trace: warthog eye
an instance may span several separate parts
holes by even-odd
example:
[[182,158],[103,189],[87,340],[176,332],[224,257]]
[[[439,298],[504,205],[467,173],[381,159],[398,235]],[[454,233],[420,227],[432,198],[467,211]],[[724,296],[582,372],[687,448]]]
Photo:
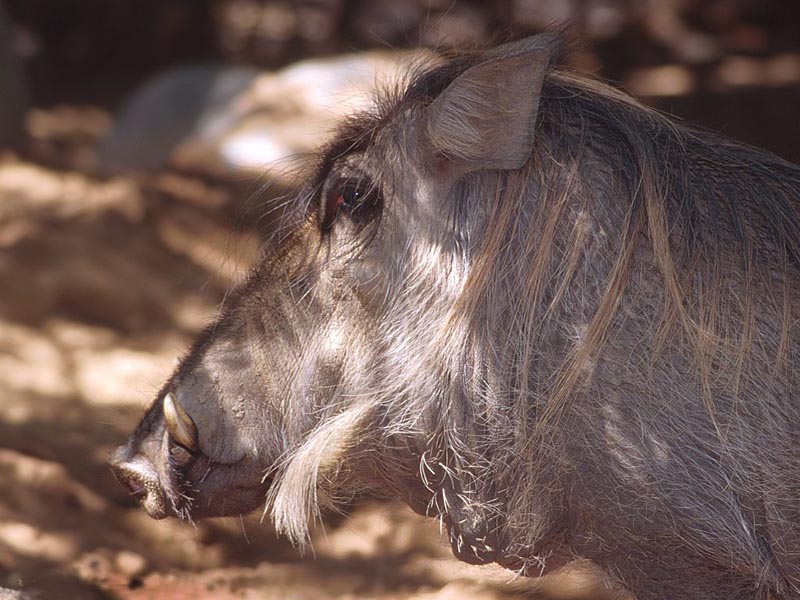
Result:
[[334,184],[327,188],[322,208],[322,229],[327,232],[341,213],[345,213],[357,226],[365,223],[373,216],[380,204],[380,192],[377,186],[366,180],[346,178],[339,178]]

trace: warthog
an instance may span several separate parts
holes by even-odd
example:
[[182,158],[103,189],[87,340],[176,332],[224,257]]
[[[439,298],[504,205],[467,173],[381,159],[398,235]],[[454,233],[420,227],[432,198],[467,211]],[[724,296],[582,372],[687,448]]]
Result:
[[604,85],[571,75],[553,65],[558,43],[546,34],[445,63],[416,76],[405,90],[382,96],[374,112],[351,118],[320,154],[317,168],[249,277],[164,386],[131,439],[110,459],[116,473],[154,518],[241,514],[263,505],[279,531],[302,543],[320,509],[364,493],[403,498],[416,511],[443,519],[455,556],[472,563],[496,563],[535,576],[580,556],[594,561],[639,599],[800,599],[800,389],[795,367],[800,357],[800,168],[762,151],[678,124]]

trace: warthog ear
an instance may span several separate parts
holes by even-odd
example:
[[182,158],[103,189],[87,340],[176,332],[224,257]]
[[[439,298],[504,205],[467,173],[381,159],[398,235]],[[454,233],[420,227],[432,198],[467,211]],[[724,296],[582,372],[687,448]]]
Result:
[[468,69],[454,80],[430,105],[427,113],[426,132],[428,140],[436,152],[467,170],[492,169],[512,170],[521,168],[531,155],[535,126],[543,82],[557,48],[556,37],[545,34],[502,46],[487,53],[486,60]]

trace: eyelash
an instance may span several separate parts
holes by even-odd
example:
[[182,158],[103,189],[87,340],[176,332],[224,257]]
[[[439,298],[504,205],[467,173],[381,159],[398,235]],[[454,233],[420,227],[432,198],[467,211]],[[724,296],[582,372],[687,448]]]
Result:
[[322,208],[322,231],[328,231],[337,219],[340,212],[345,213],[355,224],[363,224],[373,215],[376,209],[380,208],[381,200],[380,190],[373,184],[364,180],[345,178],[339,178],[326,192]]

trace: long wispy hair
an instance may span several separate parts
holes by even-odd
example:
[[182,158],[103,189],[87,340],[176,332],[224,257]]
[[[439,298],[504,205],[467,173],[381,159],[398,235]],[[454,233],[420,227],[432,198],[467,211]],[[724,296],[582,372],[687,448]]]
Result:
[[[407,446],[416,460],[429,461],[428,450],[488,514],[500,515],[510,547],[531,547],[546,534],[561,511],[565,473],[571,472],[570,435],[603,454],[605,442],[586,425],[600,420],[603,400],[615,384],[648,404],[637,409],[655,414],[671,397],[702,410],[703,417],[685,425],[710,444],[720,461],[737,465],[767,431],[754,432],[736,421],[740,405],[748,403],[788,403],[795,386],[800,255],[800,169],[766,152],[676,122],[605,85],[556,69],[547,76],[542,92],[532,157],[522,170],[472,173],[454,191],[466,201],[486,206],[480,239],[465,250],[468,265],[454,301],[443,306],[441,296],[399,277],[390,316],[379,331],[388,346],[402,319],[423,321],[415,356],[396,357],[404,366],[385,379],[393,382],[349,405],[336,418],[321,423],[298,454],[288,458],[270,495],[277,526],[298,542],[306,538],[308,517],[318,511],[318,487],[331,460],[377,437],[390,446],[403,436],[423,438],[429,447]],[[380,102],[378,114],[350,125],[338,146],[340,154],[357,144],[368,149],[382,123],[431,99],[476,60],[467,56],[417,76],[401,94],[390,94]],[[783,413],[785,406],[770,406],[763,414]],[[397,468],[411,475],[415,469],[398,461]]]

